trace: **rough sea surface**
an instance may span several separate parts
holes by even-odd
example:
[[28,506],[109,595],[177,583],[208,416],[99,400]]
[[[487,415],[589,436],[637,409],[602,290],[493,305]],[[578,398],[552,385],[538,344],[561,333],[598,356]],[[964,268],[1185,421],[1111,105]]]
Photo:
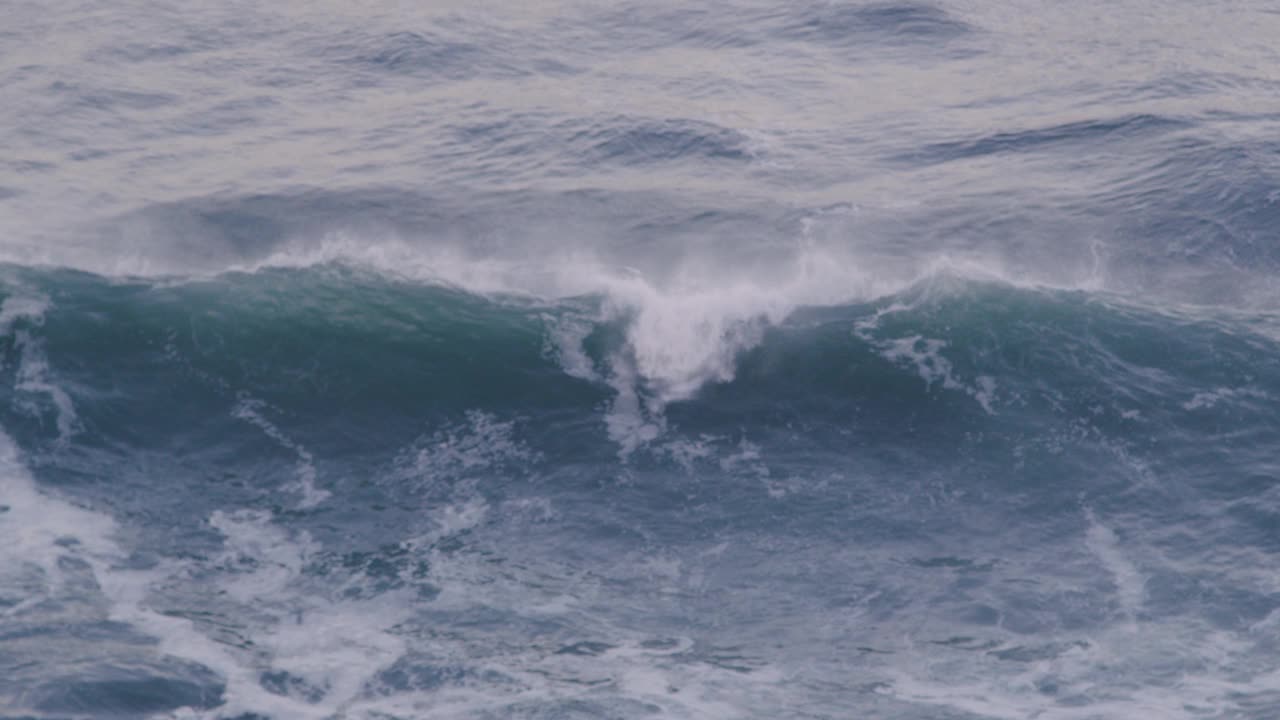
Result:
[[1280,17],[1276,2],[755,1],[109,2],[4,0],[0,25],[0,718],[281,720],[534,719],[1268,720],[1280,717]]

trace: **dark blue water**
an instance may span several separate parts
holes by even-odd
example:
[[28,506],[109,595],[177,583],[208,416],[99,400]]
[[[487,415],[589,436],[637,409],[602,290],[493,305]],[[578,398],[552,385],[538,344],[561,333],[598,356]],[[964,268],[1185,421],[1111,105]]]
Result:
[[943,2],[501,3],[440,1],[416,8],[394,3],[8,3],[0,43],[0,718],[189,720],[487,718],[1261,719],[1280,717],[1280,57],[1280,14],[1268,4]]

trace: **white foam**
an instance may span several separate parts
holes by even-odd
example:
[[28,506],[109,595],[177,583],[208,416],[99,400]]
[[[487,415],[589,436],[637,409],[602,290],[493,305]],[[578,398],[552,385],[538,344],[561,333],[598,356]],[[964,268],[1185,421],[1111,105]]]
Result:
[[953,364],[941,353],[949,346],[947,341],[916,334],[898,338],[878,338],[876,332],[885,317],[894,314],[914,310],[919,303],[896,302],[878,310],[870,317],[857,321],[854,325],[854,334],[878,349],[882,357],[902,366],[913,368],[929,388],[936,384],[945,389],[959,391],[969,395],[989,414],[996,414],[995,405],[998,387],[995,378],[985,375],[975,376],[970,384],[956,376]]
[[[226,537],[223,553],[213,564],[223,570],[216,586],[239,604],[238,613],[253,619],[254,655],[238,657],[229,667],[224,661],[212,665],[202,653],[195,658],[220,670],[228,679],[225,704],[217,709],[217,717],[229,717],[248,712],[276,712],[279,716],[325,718],[355,706],[374,677],[404,653],[405,642],[387,630],[407,616],[412,599],[393,590],[371,598],[349,600],[341,599],[341,587],[313,588],[304,568],[321,549],[305,532],[289,532],[275,525],[270,513],[259,511],[218,512],[213,513],[209,522]],[[301,691],[267,692],[258,679],[263,671],[284,672],[303,683]]]
[[1239,398],[1250,398],[1264,400],[1269,398],[1268,394],[1255,388],[1244,387],[1238,388],[1219,387],[1209,391],[1195,393],[1191,399],[1182,405],[1185,410],[1194,410],[1211,408],[1222,401]]
[[[29,393],[46,396],[53,407],[55,425],[58,432],[58,441],[64,443],[69,440],[79,427],[79,420],[73,403],[67,392],[51,380],[49,364],[45,355],[42,341],[23,330],[15,332],[15,344],[20,350],[19,368],[14,388],[21,393]],[[38,416],[42,414],[42,408],[33,404],[27,404],[27,409],[34,415]]]
[[624,355],[615,353],[609,360],[611,371],[608,384],[617,392],[606,415],[606,426],[608,435],[619,447],[619,457],[625,458],[641,446],[661,436],[666,431],[666,421],[659,403],[650,404],[642,397],[639,376],[631,361]]
[[41,296],[14,295],[6,298],[0,306],[0,335],[7,335],[18,320],[23,319],[39,324],[50,307],[48,298]]
[[717,451],[717,446],[722,439],[718,436],[704,434],[696,439],[685,437],[677,437],[665,443],[662,448],[666,455],[683,468],[686,473],[693,473],[697,463],[705,461],[714,456]]
[[643,379],[656,401],[662,404],[691,397],[703,384],[733,380],[737,353],[761,342],[765,327],[784,319],[798,304],[787,300],[783,294],[745,285],[707,290],[660,292],[644,281],[636,280],[616,284],[608,290],[609,310],[612,317],[629,318],[626,353],[638,376]]
[[283,448],[291,452],[296,456],[294,489],[302,496],[297,507],[301,509],[313,508],[331,497],[329,492],[317,487],[317,474],[313,455],[304,447],[290,438],[264,416],[261,411],[267,406],[263,402],[244,395],[232,411],[232,415],[253,425]]
[[[340,579],[338,587],[312,587],[305,568],[321,549],[305,532],[291,533],[275,525],[269,512],[244,510],[213,513],[209,523],[225,536],[224,549],[203,567],[170,561],[145,571],[118,570],[99,564],[94,571],[111,605],[110,617],[157,638],[160,653],[201,664],[217,673],[224,682],[223,704],[207,711],[182,708],[166,716],[176,718],[229,718],[247,714],[321,720],[352,710],[351,717],[373,717],[357,711],[375,676],[404,653],[406,643],[388,630],[406,617],[413,599],[393,590],[372,598],[342,599]],[[241,648],[205,633],[189,620],[150,610],[152,590],[176,585],[187,591],[199,591],[202,582],[211,582],[206,596],[216,604],[199,614],[220,618],[211,629],[237,628],[253,641]],[[263,684],[264,674],[286,674],[291,682],[271,690]]]
[[901,338],[893,338],[875,341],[883,357],[896,363],[913,367],[926,384],[931,387],[936,384],[945,389],[964,392],[974,398],[987,414],[996,414],[993,405],[997,386],[994,378],[985,375],[976,377],[973,384],[962,382],[955,376],[953,364],[941,353],[948,345],[947,341],[914,335]]
[[103,569],[122,555],[114,540],[116,526],[111,518],[40,493],[19,458],[18,450],[9,437],[0,432],[0,504],[8,509],[0,513],[0,535],[6,539],[0,551],[0,578],[6,579],[0,586],[17,585],[16,578],[36,573],[36,586],[23,585],[25,591],[37,586],[43,588],[2,611],[4,615],[19,615],[26,609],[60,593],[65,573],[60,564],[62,558],[73,558],[85,561],[96,570]]
[[439,511],[434,518],[437,524],[435,537],[447,537],[479,526],[488,513],[489,508],[487,503],[481,498],[472,498],[467,501],[446,506]]
[[514,437],[515,421],[501,421],[491,414],[477,410],[469,410],[465,416],[465,421],[435,432],[417,442],[413,448],[399,459],[400,468],[396,474],[396,479],[409,479],[429,483],[444,479],[464,479],[501,466],[530,462],[536,455]]
[[[6,539],[0,550],[0,619],[51,612],[50,608],[100,602],[108,618],[156,639],[157,654],[195,662],[215,672],[225,682],[224,704],[208,712],[185,708],[170,714],[176,718],[221,718],[256,712],[270,717],[329,718],[359,704],[372,678],[404,653],[404,641],[387,630],[405,617],[414,600],[395,590],[358,600],[341,599],[341,588],[312,589],[305,568],[321,549],[306,533],[290,533],[276,526],[270,513],[259,511],[214,512],[209,523],[226,537],[223,550],[201,566],[170,559],[142,571],[126,567],[128,552],[116,538],[121,529],[112,518],[40,492],[25,468],[12,441],[0,432],[0,536]],[[216,606],[231,603],[236,610],[222,621],[228,627],[240,627],[254,639],[252,645],[243,649],[216,639],[185,618],[153,609],[156,588],[175,588],[195,593],[208,581],[207,596]],[[266,671],[287,672],[320,696],[269,691],[260,680]],[[443,521],[455,528],[475,521],[476,510],[463,508]],[[45,623],[58,621],[42,615],[35,621]],[[86,571],[92,581],[87,583],[78,575]],[[86,598],[85,593],[100,593],[100,598]]]
[[[156,613],[148,605],[149,587],[166,572],[164,568],[144,571],[127,570],[120,566],[128,554],[115,539],[120,529],[112,518],[40,492],[19,460],[17,449],[8,437],[0,433],[0,502],[9,509],[0,513],[0,535],[7,539],[0,551],[0,586],[18,586],[25,597],[4,610],[2,617],[20,617],[29,612],[48,612],[46,601],[51,600],[74,604],[100,599],[84,597],[86,592],[100,591],[107,617],[157,639],[157,653],[196,660],[226,677],[231,684],[256,685],[255,675],[236,679],[241,666],[230,658],[225,648],[196,631],[188,620]],[[87,568],[93,582],[70,584],[75,567]],[[56,622],[55,618],[41,617],[39,623]]]
[[[1137,633],[1128,625],[1081,640],[1059,639],[1068,648],[1053,658],[1029,662],[1007,662],[961,649],[949,660],[918,658],[919,664],[913,667],[904,662],[890,671],[884,693],[910,703],[959,711],[984,718],[1066,720],[1092,720],[1096,718],[1164,718],[1179,720],[1237,715],[1248,707],[1249,695],[1266,697],[1280,690],[1280,676],[1273,672],[1250,673],[1235,665],[1249,648],[1236,637],[1208,630],[1184,619],[1162,624],[1143,623]],[[1162,672],[1175,662],[1188,669],[1171,677]]]
[[79,420],[69,393],[52,381],[49,364],[44,352],[43,340],[32,333],[30,328],[19,325],[40,326],[51,304],[44,296],[17,296],[7,297],[0,306],[0,336],[13,332],[14,346],[19,354],[15,386],[18,406],[35,417],[43,417],[46,407],[31,400],[30,395],[43,396],[52,407],[59,443],[66,443],[78,429]]
[[597,371],[592,360],[585,350],[585,343],[595,326],[592,321],[584,317],[560,316],[545,314],[542,319],[548,330],[548,342],[545,351],[556,358],[565,372],[570,376],[594,382],[603,381]]
[[[570,706],[619,708],[614,714],[630,716],[628,710],[641,708],[668,718],[742,718],[754,697],[778,692],[783,679],[767,665],[744,673],[711,665],[700,658],[690,637],[653,638],[617,622],[612,613],[601,609],[618,604],[612,584],[593,574],[574,571],[541,557],[503,564],[504,571],[494,574],[488,554],[431,550],[432,578],[442,589],[427,611],[444,619],[481,611],[485,617],[511,616],[516,624],[533,621],[549,633],[514,641],[499,625],[471,624],[466,632],[433,631],[420,662],[467,669],[468,680],[422,691],[403,691],[361,702],[359,709],[376,718],[374,711],[446,718],[509,716],[538,709],[549,713]],[[630,578],[647,583],[666,583],[650,592],[683,592],[683,584],[691,582],[679,557],[645,556],[609,574],[614,582]],[[575,641],[595,645],[580,652],[567,650]],[[569,627],[575,635],[557,639]]]
[[[1274,594],[1277,582],[1257,548],[1208,545],[1189,549],[1191,557],[1166,558],[1154,547],[1126,538],[1086,507],[1083,545],[1087,553],[1068,551],[1061,560],[1064,569],[1095,577],[1099,567],[1111,581],[1098,595],[1098,600],[1113,600],[1117,612],[1096,612],[1088,621],[1046,625],[1034,633],[1006,631],[1002,626],[948,630],[958,636],[977,630],[987,641],[980,646],[907,645],[886,669],[883,693],[906,702],[993,718],[1041,718],[1063,720],[1122,717],[1192,720],[1207,717],[1264,717],[1280,691],[1280,675],[1273,652],[1277,626],[1272,615],[1247,627],[1226,629],[1208,613],[1216,595],[1167,614],[1145,612],[1148,580],[1136,558],[1156,557],[1163,571],[1195,579],[1205,587],[1222,585],[1263,596]],[[1042,579],[1035,582],[1050,597],[1093,595],[1097,590],[1069,583],[1053,589]],[[1030,650],[1020,658],[1009,651]],[[1032,560],[1026,569],[1037,567],[1040,561]],[[934,627],[930,635],[947,635]]]
[[1111,575],[1117,589],[1118,600],[1122,611],[1130,621],[1134,620],[1141,608],[1145,592],[1145,578],[1123,551],[1119,540],[1115,532],[1098,521],[1092,510],[1086,510],[1086,518],[1089,524],[1086,534],[1086,544],[1089,550],[1094,553]]

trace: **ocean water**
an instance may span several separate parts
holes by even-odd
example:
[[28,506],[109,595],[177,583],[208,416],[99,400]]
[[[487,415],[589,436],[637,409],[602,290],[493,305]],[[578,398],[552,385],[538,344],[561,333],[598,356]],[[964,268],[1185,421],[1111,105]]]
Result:
[[47,719],[279,720],[749,718],[956,720],[1265,719],[1280,717],[1280,14],[1274,3],[747,0],[718,2],[122,2],[9,0],[0,5],[0,717]]

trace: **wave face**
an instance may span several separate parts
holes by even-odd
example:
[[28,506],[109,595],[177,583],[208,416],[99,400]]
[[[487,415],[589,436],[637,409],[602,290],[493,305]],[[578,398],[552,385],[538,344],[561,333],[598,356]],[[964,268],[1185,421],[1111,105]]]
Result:
[[[714,327],[593,294],[557,302],[477,295],[333,263],[168,283],[110,280],[73,271],[8,269],[0,421],[11,439],[4,473],[6,534],[20,541],[4,550],[6,644],[14,649],[4,688],[16,706],[52,716],[192,712],[205,716],[415,716],[426,709],[464,716],[600,713],[738,716],[758,702],[783,713],[802,700],[823,709],[856,705],[907,716],[974,706],[994,718],[1105,702],[1089,712],[1158,712],[1271,703],[1274,515],[1269,509],[1280,347],[1271,316],[1159,313],[1079,291],[1035,290],[942,275],[868,302],[796,309],[781,320],[722,314]],[[673,398],[692,356],[699,360],[698,388]],[[1174,696],[1142,689],[1156,682],[1177,688]]]
[[878,718],[917,720],[1269,719],[1280,715],[1280,469],[1279,153],[1272,110],[1280,16],[1258,2],[1208,10],[1119,2],[1099,11],[998,2],[569,3],[549,2],[169,7],[147,2],[100,3],[12,7],[0,32],[0,179],[0,717],[51,720]]

